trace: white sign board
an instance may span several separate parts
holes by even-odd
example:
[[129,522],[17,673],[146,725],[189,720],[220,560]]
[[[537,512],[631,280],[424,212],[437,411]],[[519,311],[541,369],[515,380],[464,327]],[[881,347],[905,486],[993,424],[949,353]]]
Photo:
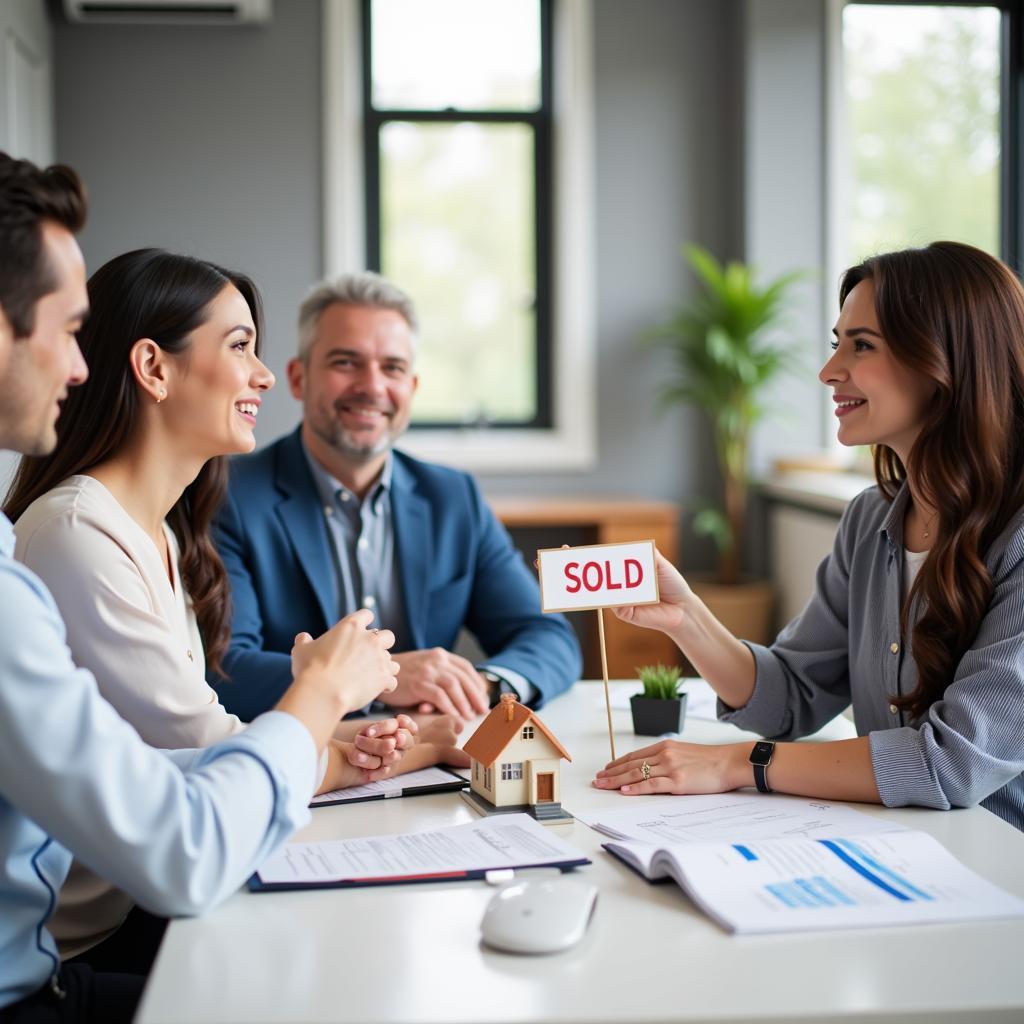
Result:
[[538,550],[538,562],[543,612],[557,612],[658,603],[659,599],[656,575],[654,540]]

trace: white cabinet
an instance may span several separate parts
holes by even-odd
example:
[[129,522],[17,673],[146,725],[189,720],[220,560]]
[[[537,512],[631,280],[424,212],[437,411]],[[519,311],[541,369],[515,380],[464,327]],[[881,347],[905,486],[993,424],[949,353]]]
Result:
[[838,523],[849,501],[864,489],[874,484],[873,478],[847,473],[793,472],[779,475],[762,484],[761,489],[767,503],[771,574],[778,593],[777,619],[780,627],[799,614],[813,591],[816,570],[822,559],[831,552]]

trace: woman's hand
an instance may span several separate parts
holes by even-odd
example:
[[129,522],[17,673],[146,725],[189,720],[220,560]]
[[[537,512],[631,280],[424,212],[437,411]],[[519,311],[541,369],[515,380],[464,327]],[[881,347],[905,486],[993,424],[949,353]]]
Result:
[[670,635],[684,623],[688,614],[688,606],[697,600],[691,589],[679,572],[660,552],[656,552],[656,567],[659,597],[658,604],[618,607],[613,609],[617,617],[630,624],[662,631]]
[[400,714],[392,718],[365,723],[354,736],[347,758],[354,767],[371,770],[384,766],[392,767],[400,763],[404,754],[415,745],[418,724],[408,715]]
[[307,633],[298,634],[291,655],[295,684],[309,683],[332,694],[344,703],[346,712],[362,707],[383,693],[395,689],[399,666],[392,660],[388,651],[396,639],[390,630],[367,629],[374,614],[364,608],[344,618],[315,640]]
[[[668,740],[662,741],[615,759],[598,772],[593,784],[600,789],[617,789],[628,795],[659,794],[703,794],[727,792],[753,784],[752,770],[748,761],[752,744],[707,745]],[[643,763],[648,764],[649,774],[645,781]]]
[[460,767],[469,767],[470,759],[457,745],[458,737],[462,730],[464,722],[449,715],[440,715],[420,720],[421,726],[417,745],[429,748],[435,760],[429,763],[437,763]]
[[348,788],[387,778],[396,773],[396,767],[389,765],[380,765],[373,769],[355,764],[356,750],[353,743],[331,737],[327,742],[327,767],[321,783],[316,792],[320,794]]

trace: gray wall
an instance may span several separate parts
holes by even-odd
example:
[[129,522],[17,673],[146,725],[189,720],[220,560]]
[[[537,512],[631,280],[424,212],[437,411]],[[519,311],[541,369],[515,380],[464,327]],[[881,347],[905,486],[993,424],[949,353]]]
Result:
[[[308,0],[276,0],[273,24],[259,30],[70,26],[58,16],[55,35],[58,156],[80,168],[91,187],[93,217],[82,242],[90,268],[133,246],[153,244],[194,253],[249,271],[267,299],[267,360],[279,378],[292,349],[294,311],[302,291],[320,273],[320,174],[319,5]],[[741,256],[743,175],[743,11],[739,0],[594,0],[599,391],[599,464],[593,472],[550,476],[481,476],[489,494],[612,493],[687,501],[695,494],[713,494],[716,482],[705,427],[690,410],[655,411],[654,396],[665,365],[659,355],[638,351],[637,334],[663,318],[691,287],[679,255],[682,241],[698,241],[724,256]],[[261,413],[260,442],[268,441],[298,421],[282,379]],[[684,540],[688,564],[708,558]]]
[[57,156],[82,171],[90,193],[90,220],[81,242],[90,271],[126,249],[154,245],[199,256],[251,274],[262,290],[267,314],[265,355],[280,382],[268,398],[261,435],[266,441],[294,423],[294,409],[282,372],[293,348],[295,311],[305,290],[320,274],[320,4],[306,0],[276,0],[274,22],[268,27],[160,27],[71,25],[55,14],[56,118]]

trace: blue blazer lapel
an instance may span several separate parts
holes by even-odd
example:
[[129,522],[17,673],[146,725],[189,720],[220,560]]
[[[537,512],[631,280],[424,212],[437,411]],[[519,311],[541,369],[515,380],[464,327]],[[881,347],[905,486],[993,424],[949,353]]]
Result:
[[398,456],[394,460],[391,494],[393,521],[395,525],[395,540],[406,613],[406,618],[413,649],[424,648],[428,610],[426,601],[433,559],[432,540],[432,511],[429,501],[417,492],[415,480]]
[[[275,460],[275,483],[282,497],[276,507],[276,511],[290,540],[297,558],[315,593],[326,627],[337,621],[339,610],[332,564],[331,545],[319,500],[300,440],[300,429],[281,442]],[[287,586],[287,581],[282,579],[282,586]]]

